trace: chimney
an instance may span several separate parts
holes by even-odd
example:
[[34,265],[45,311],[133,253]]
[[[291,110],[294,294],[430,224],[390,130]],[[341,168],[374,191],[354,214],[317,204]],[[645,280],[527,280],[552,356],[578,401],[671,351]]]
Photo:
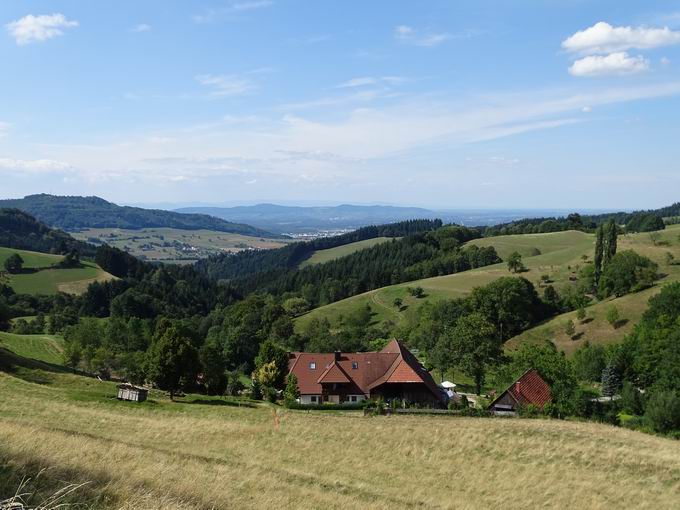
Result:
[[515,385],[515,390],[518,395],[522,394],[521,393],[521,382],[519,381],[517,381]]
[[340,361],[341,356],[341,352],[339,351],[335,351],[334,356],[335,361],[338,362]]

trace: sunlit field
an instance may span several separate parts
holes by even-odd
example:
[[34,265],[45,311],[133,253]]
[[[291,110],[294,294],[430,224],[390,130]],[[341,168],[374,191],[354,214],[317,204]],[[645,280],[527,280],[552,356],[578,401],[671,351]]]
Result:
[[617,508],[674,508],[680,497],[680,442],[604,425],[546,420],[417,416],[365,417],[360,413],[286,411],[266,405],[189,395],[174,404],[159,392],[151,392],[149,401],[141,404],[118,402],[114,384],[79,376],[0,350],[4,372],[0,372],[0,497],[10,497],[24,479],[28,501],[35,504],[72,483],[74,490],[62,502],[79,502],[95,509],[321,508]]

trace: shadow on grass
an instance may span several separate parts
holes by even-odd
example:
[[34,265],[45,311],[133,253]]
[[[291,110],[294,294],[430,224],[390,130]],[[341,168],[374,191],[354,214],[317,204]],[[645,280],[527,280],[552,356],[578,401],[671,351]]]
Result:
[[68,373],[72,371],[62,366],[19,356],[13,352],[1,347],[0,348],[0,370],[4,371],[28,382],[39,384],[49,384],[53,381],[49,374],[52,373]]
[[614,324],[614,329],[618,329],[628,324],[629,320],[627,319],[621,319]]
[[589,317],[587,318],[582,320],[581,323],[582,325],[588,324],[594,321],[594,319]]
[[189,404],[193,404],[213,406],[245,407],[246,408],[254,408],[258,407],[254,404],[249,402],[217,399],[199,398],[194,398],[190,400],[177,400],[177,402]]

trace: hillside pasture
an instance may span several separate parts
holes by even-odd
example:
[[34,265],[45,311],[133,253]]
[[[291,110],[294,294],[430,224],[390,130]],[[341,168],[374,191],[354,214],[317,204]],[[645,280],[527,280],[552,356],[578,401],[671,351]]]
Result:
[[52,335],[18,335],[4,332],[0,332],[0,347],[8,350],[22,357],[33,359],[47,363],[58,365],[62,364],[63,340],[59,337]]
[[[381,288],[320,307],[297,319],[296,325],[300,329],[314,317],[326,317],[333,323],[342,315],[346,315],[369,303],[374,313],[374,321],[397,324],[415,312],[422,304],[430,301],[463,297],[470,293],[473,288],[485,285],[501,277],[514,275],[507,270],[505,262],[455,274],[424,279]],[[520,274],[538,286],[542,275],[548,274],[555,285],[567,284],[572,271],[583,262],[581,256],[586,255],[591,259],[594,251],[594,236],[582,232],[568,231],[555,233],[505,236],[479,239],[470,242],[479,246],[494,246],[503,258],[513,251],[528,253],[522,260],[529,271]],[[408,291],[408,287],[422,287],[426,296],[419,299],[411,296]],[[402,299],[403,303],[401,310],[396,309],[392,303],[397,297]],[[535,247],[542,254],[533,256],[528,255]]]
[[318,250],[313,253],[311,257],[300,264],[300,268],[312,265],[328,262],[354,253],[361,250],[366,249],[385,242],[390,241],[396,238],[379,237],[355,242],[340,246],[323,250]]
[[4,264],[5,259],[17,252],[24,260],[24,272],[17,274],[5,274],[1,280],[11,286],[17,294],[35,294],[50,295],[59,292],[78,295],[86,291],[88,285],[96,281],[106,281],[116,278],[100,268],[93,262],[83,261],[80,268],[55,268],[54,266],[62,260],[63,256],[6,248],[0,248],[0,264]]
[[[659,272],[664,276],[653,288],[596,303],[586,308],[587,318],[584,322],[577,321],[576,311],[560,315],[517,336],[506,343],[507,347],[513,349],[525,342],[532,343],[541,343],[548,339],[569,356],[587,341],[593,344],[601,344],[605,345],[619,342],[632,331],[646,309],[649,299],[659,291],[663,285],[680,280],[680,265],[668,265],[665,254],[669,252],[680,262],[680,225],[674,225],[658,233],[659,237],[655,242],[648,233],[643,233],[619,236],[618,243],[618,251],[631,249],[655,261],[659,266]],[[621,318],[617,327],[613,327],[606,321],[606,313],[612,307],[616,307]],[[576,336],[572,339],[564,331],[565,325],[571,319],[576,326]]]
[[631,506],[650,509],[673,508],[680,497],[680,442],[599,424],[560,421],[419,416],[365,417],[355,412],[311,413],[190,395],[174,403],[154,390],[145,404],[116,401],[116,384],[40,367],[17,356],[4,363],[15,364],[0,374],[0,500],[12,496],[23,480],[30,479],[22,490],[34,504],[70,484],[79,486],[60,503],[80,503],[92,509],[323,508],[332,509],[357,508],[384,509],[431,508],[613,508]]

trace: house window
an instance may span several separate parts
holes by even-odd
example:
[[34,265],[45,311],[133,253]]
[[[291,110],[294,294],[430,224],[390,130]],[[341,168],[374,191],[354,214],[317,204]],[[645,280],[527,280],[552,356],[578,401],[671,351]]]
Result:
[[350,398],[350,402],[357,402],[357,396],[355,395],[351,395]]
[[311,396],[310,399],[312,403],[317,403],[317,396],[313,395],[315,396]]
[[316,363],[314,362],[310,362],[309,365],[309,369],[311,370],[315,370],[316,368]]
[[358,369],[358,362],[352,362],[352,369]]

